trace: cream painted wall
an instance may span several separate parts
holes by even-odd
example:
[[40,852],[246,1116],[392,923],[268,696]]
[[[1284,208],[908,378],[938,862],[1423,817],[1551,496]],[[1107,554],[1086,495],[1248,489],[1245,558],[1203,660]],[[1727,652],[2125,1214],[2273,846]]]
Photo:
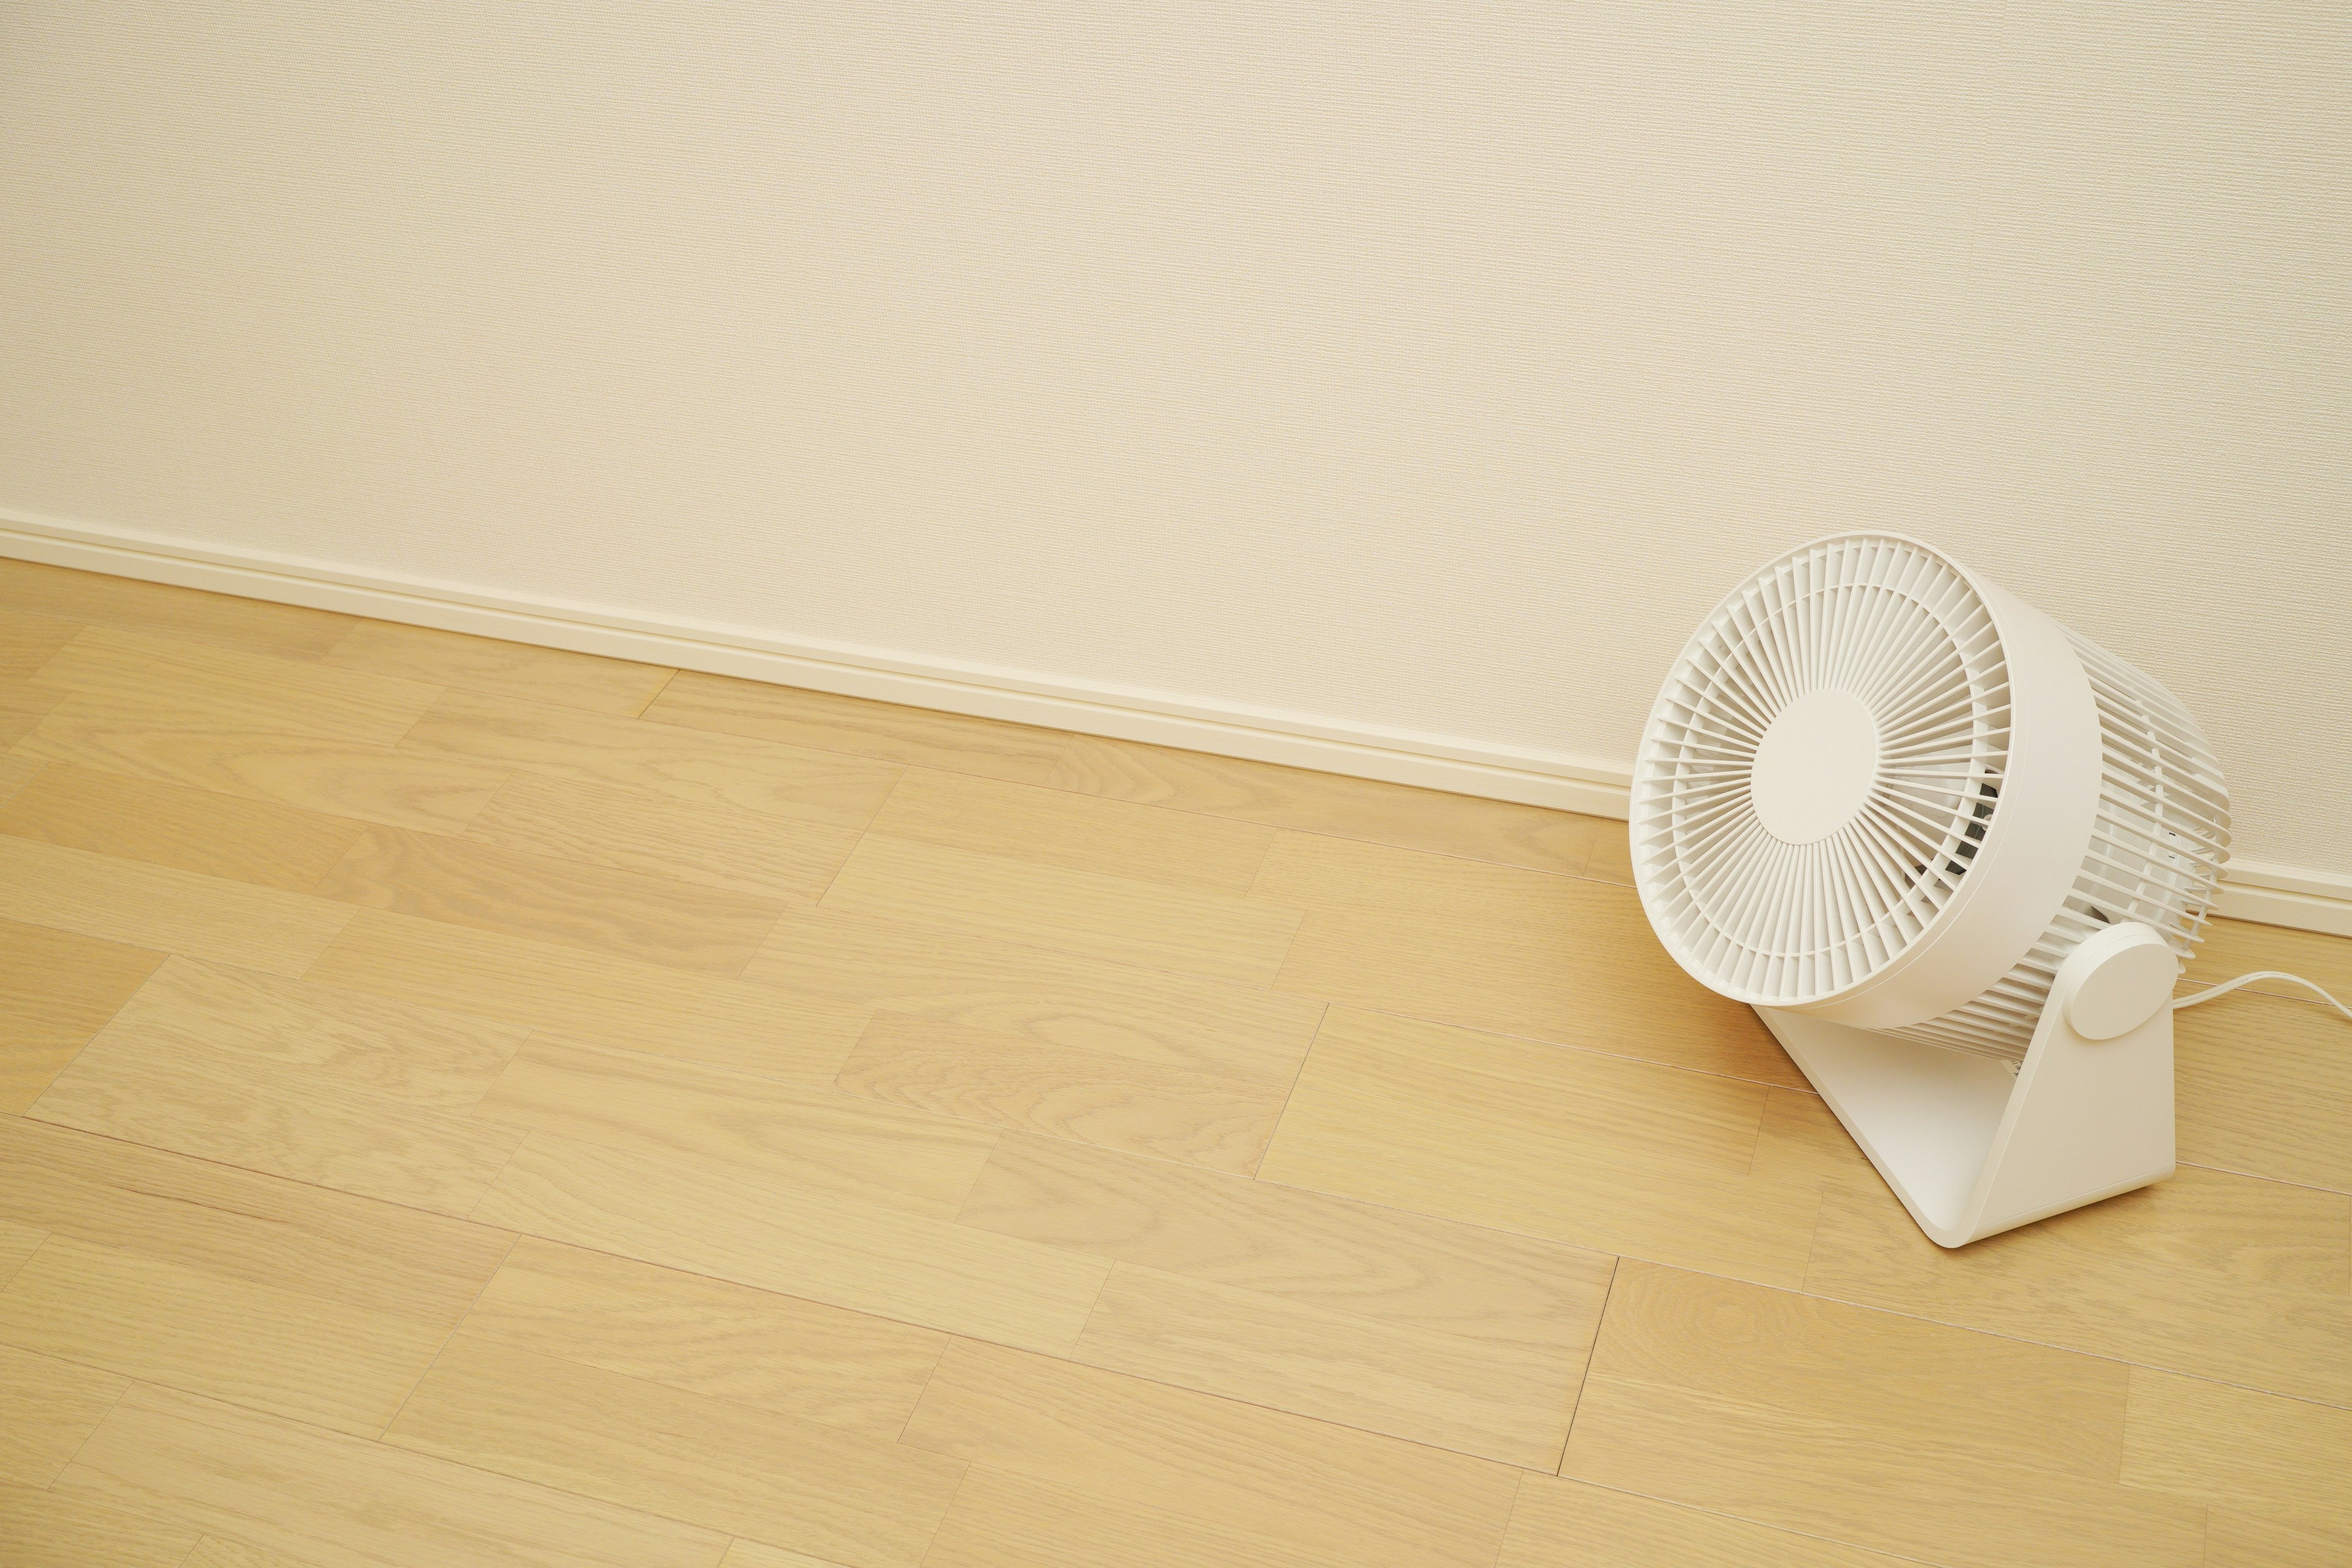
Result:
[[914,5],[17,5],[0,10],[0,510],[625,614],[698,621],[1534,755],[1622,763],[1664,668],[1702,611],[1755,563],[1813,532],[1889,525],[1940,542],[2168,681],[2202,717],[2232,773],[2246,857],[2351,872],[2352,14],[2339,5],[1677,6],[1654,4]]

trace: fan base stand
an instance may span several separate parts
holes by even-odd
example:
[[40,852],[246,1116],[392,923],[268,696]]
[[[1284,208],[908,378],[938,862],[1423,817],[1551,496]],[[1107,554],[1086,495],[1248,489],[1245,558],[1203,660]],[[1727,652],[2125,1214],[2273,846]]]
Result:
[[1759,1016],[1842,1121],[1926,1234],[1948,1249],[2168,1178],[2175,1169],[2172,1011],[2161,998],[2142,1023],[2107,1039],[2087,1039],[2070,1024],[2068,1004],[2094,971],[2080,952],[2063,964],[2026,1055],[2015,1071],[2001,1058],[1952,1050],[1780,1009],[1758,1008]]

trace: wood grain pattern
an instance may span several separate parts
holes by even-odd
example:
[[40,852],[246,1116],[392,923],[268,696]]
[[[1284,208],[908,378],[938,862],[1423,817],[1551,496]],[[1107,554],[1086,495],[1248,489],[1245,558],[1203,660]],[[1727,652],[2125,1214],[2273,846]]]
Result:
[[868,832],[956,850],[1182,889],[1239,896],[1248,890],[1274,839],[1273,830],[1211,816],[1154,809],[1066,792],[928,769],[908,768],[870,826]]
[[1086,1363],[1545,1470],[1554,1468],[1612,1268],[1605,1256],[1349,1201],[1034,1138],[1012,1137],[1002,1142],[962,1212],[963,1224],[1099,1256],[1117,1263],[1073,1355]]
[[69,696],[16,744],[22,754],[315,812],[426,831],[463,829],[507,780],[509,770],[258,729],[195,691],[169,699],[148,693],[78,691]]
[[1099,1260],[962,1226],[890,1205],[794,1192],[713,1159],[653,1156],[533,1133],[474,1213],[482,1223],[947,1331],[1064,1354],[1071,1348],[1109,1269]]
[[595,784],[641,788],[692,801],[848,828],[862,828],[879,806],[901,771],[896,765],[643,720],[593,715],[543,703],[452,691],[407,733],[400,747],[404,752],[460,759]]
[[640,788],[599,784],[519,771],[466,828],[466,837],[489,844],[628,871],[685,880],[762,899],[808,906],[822,894],[857,841],[858,830],[749,811]]
[[639,963],[571,948],[374,911],[357,911],[341,938],[321,954],[308,978],[420,1005],[446,1008],[597,1044],[698,1061],[797,1081],[826,1083],[838,1069],[866,1020],[864,1012],[720,977]]
[[2352,1197],[2184,1166],[2172,1180],[1945,1255],[1926,1239],[1884,1187],[1842,1187],[1825,1199],[1804,1284],[1810,1292],[2046,1343],[2341,1405],[2352,1398]]
[[1801,1283],[1825,1174],[1864,1168],[1848,1139],[1815,1097],[1590,1052],[1336,1007],[1327,1017],[1258,1174],[1270,1180],[1503,1229],[1793,1287]]
[[311,1564],[280,1552],[268,1551],[214,1536],[202,1537],[183,1568],[314,1568]]
[[461,1331],[452,1339],[385,1435],[385,1443],[782,1547],[822,1552],[853,1568],[914,1568],[964,1473],[962,1463],[905,1446],[487,1341]]
[[320,898],[483,931],[586,948],[640,961],[719,975],[737,975],[782,910],[782,903],[670,878],[593,865],[441,836],[373,826],[362,830],[347,853],[320,879],[314,890]]
[[2177,1138],[2180,1160],[2278,1180],[2352,1192],[2352,1025],[2320,1004],[2238,994],[2176,1015],[2175,1046]]
[[197,1530],[326,1568],[512,1568],[520,1564],[577,1564],[592,1568],[714,1568],[727,1542],[723,1534],[516,1479],[144,1384],[123,1397],[58,1481],[63,1493],[187,1523]]
[[1622,826],[1591,816],[1097,736],[1067,734],[1060,763],[1040,783],[1110,799],[1571,875],[1583,874],[1596,841]]
[[1803,1079],[1750,1010],[1707,992],[1682,972],[1658,944],[1632,891],[1595,881],[1295,832],[1279,836],[1255,888],[1254,899],[1307,911],[1277,982],[1282,988],[1338,1001],[1789,1087],[1803,1087]]
[[904,1441],[971,1462],[972,1469],[940,1530],[929,1568],[968,1564],[1072,1565],[1118,1561],[1147,1568],[1208,1563],[1304,1565],[1455,1564],[1488,1568],[1500,1543],[1517,1473],[1503,1466],[1045,1357],[961,1342],[951,1345],[919,1404]]
[[805,748],[1018,782],[1042,783],[1054,773],[1070,737],[1063,732],[979,718],[682,670],[646,710],[644,717],[670,724],[723,732]]
[[161,952],[0,918],[0,1113],[19,1113],[34,1102],[63,1067],[148,978],[164,959]]
[[5,1285],[47,1238],[47,1231],[0,1216],[0,1288]]
[[1522,1477],[1508,1531],[1496,1568],[1901,1568],[1904,1559],[1574,1481],[1533,1475]]
[[0,597],[0,681],[19,682],[34,677],[85,625],[78,619],[6,606],[5,599]]
[[326,665],[495,695],[504,695],[608,714],[636,715],[659,691],[674,672],[666,668],[418,626],[361,619],[320,658]]
[[[2302,975],[2352,1005],[2352,939],[2228,919],[2211,920],[2177,988],[2188,994],[2255,970],[2276,970]],[[2252,982],[2245,989],[2308,1001],[2311,992],[2284,982],[2267,980]],[[2183,1022],[2198,1015],[2193,1011],[2180,1015]]]
[[77,634],[39,673],[42,682],[71,685],[82,692],[131,697],[145,704],[198,700],[236,726],[356,745],[392,745],[415,723],[444,689],[434,684],[324,667],[318,664],[95,625]]
[[[2339,1568],[2352,1542],[2352,1061],[2343,1024],[2311,1001],[2253,994],[2180,1015],[2177,1178],[1951,1254],[1929,1247],[1752,1017],[1694,988],[1648,935],[1618,823],[0,563],[0,1560],[217,1568],[554,1568],[555,1563],[753,1568],[1406,1565]],[[2218,921],[2189,982],[2273,966],[2352,991],[2352,942]]]
[[347,818],[59,763],[49,763],[0,806],[0,833],[297,893],[309,892],[359,837],[363,826]]
[[1244,1175],[1255,1171],[1283,1107],[1284,1088],[1270,1081],[1213,1075],[1068,1047],[1034,1044],[1017,1037],[929,1019],[884,1014],[869,1025],[835,1081],[845,1092],[1001,1128],[1038,1132],[1115,1150],[1176,1160]]
[[352,1193],[462,1215],[477,1202],[520,1139],[520,1131],[457,1115],[480,1100],[521,1041],[521,1032],[504,1026],[184,959],[173,959],[76,1058],[28,1113],[38,1120]]
[[1324,1008],[1319,1002],[1213,980],[1019,945],[985,934],[910,930],[888,920],[787,910],[745,972],[749,980],[848,1008],[961,1026],[1012,1039],[1286,1087],[1295,1075]]
[[[2309,1539],[2332,1541],[2339,1553],[2352,1552],[2352,1411],[2140,1368],[2133,1368],[2121,1470],[2124,1485],[2211,1504],[2250,1521],[2273,1521]],[[2231,1532],[2242,1538],[2256,1532],[2241,1526]]]
[[2198,1563],[2202,1554],[2202,1507],[2118,1483],[2128,1370],[2120,1363],[1632,1260],[1621,1263],[1561,1469],[1564,1476],[1884,1552],[1966,1568],[2151,1568]]
[[54,616],[110,624],[190,641],[299,658],[322,653],[348,632],[354,620],[341,615],[14,560],[0,561],[0,605]]
[[992,1132],[950,1119],[876,1103],[826,1088],[792,1084],[692,1063],[538,1037],[522,1048],[478,1108],[477,1118],[506,1126],[656,1155],[675,1153],[719,1161],[746,1176],[769,1178],[793,1193],[839,1194],[952,1218],[996,1142]]
[[336,904],[245,883],[20,838],[0,836],[0,918],[51,927],[116,943],[173,952],[280,974],[298,975],[318,958],[351,918],[351,910]]
[[[41,1488],[0,1483],[0,1560],[16,1568],[180,1568],[204,1561],[193,1555],[200,1542],[194,1530]],[[209,1568],[232,1568],[216,1559]]]
[[1273,981],[1299,922],[1298,912],[1232,897],[867,833],[820,902],[826,910],[938,928],[960,935],[992,937],[1102,959],[1259,984]]
[[684,1391],[889,1441],[902,1430],[948,1342],[945,1334],[793,1297],[530,1237],[520,1239],[462,1324],[467,1334]]
[[0,1120],[0,1214],[53,1234],[0,1291],[0,1343],[300,1415],[356,1433],[378,1431],[496,1267],[511,1237],[458,1221],[13,1118]]
[[0,1481],[46,1489],[130,1385],[128,1379],[82,1364],[0,1343]]

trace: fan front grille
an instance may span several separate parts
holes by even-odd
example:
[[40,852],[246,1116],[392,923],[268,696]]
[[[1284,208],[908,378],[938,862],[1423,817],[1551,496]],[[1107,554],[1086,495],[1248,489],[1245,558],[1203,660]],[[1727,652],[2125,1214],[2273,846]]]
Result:
[[[1703,626],[1670,679],[1643,740],[1633,788],[1632,831],[1637,872],[1660,934],[1682,963],[1719,992],[1759,1005],[1801,1005],[1846,989],[1887,964],[1950,902],[1997,809],[2010,736],[2008,669],[1987,607],[1953,566],[1905,540],[1858,534],[1824,541],[1769,565],[1743,585]],[[1800,697],[1839,690],[1862,700],[1878,727],[1879,764],[1859,810],[1817,842],[1791,845],[1765,829],[1750,791],[1757,752],[1774,720]]]

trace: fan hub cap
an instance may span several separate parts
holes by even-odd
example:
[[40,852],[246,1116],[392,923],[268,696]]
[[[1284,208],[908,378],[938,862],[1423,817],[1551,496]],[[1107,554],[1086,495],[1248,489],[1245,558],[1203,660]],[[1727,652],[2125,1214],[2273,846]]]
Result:
[[1810,692],[1789,703],[1765,730],[1751,767],[1750,794],[1757,819],[1768,832],[1786,844],[1813,844],[1843,829],[1860,811],[1878,780],[1881,759],[1879,729],[1874,714],[1861,699],[1844,690],[1826,689]]

